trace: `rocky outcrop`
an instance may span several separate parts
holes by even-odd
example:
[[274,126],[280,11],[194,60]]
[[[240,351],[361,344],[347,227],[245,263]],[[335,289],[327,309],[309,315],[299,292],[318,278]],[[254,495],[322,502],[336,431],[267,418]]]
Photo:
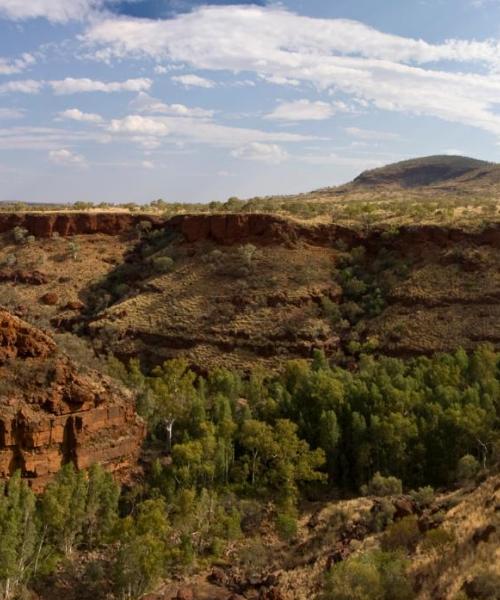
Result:
[[0,309],[0,478],[7,478],[18,468],[36,491],[43,488],[64,463],[73,462],[78,469],[90,467],[93,463],[101,463],[109,470],[124,474],[135,467],[144,433],[144,425],[136,415],[131,394],[100,373],[79,368],[67,357],[58,353],[55,342],[47,335],[8,313]]
[[344,242],[348,247],[361,244],[370,249],[379,248],[381,244],[388,248],[415,250],[427,245],[440,248],[448,248],[460,243],[475,245],[486,245],[500,248],[500,224],[492,224],[478,231],[468,230],[457,227],[434,225],[409,225],[400,227],[394,232],[388,232],[386,228],[374,228],[364,231],[328,223],[309,225],[273,215],[256,213],[248,214],[178,215],[165,222],[165,226],[181,234],[187,243],[212,241],[218,244],[228,246],[247,243],[255,243],[259,245],[287,245],[297,243],[304,243],[316,246],[331,247],[340,241]]
[[20,283],[32,285],[43,285],[48,283],[49,279],[46,274],[36,270],[34,271],[7,269],[2,269],[0,272],[0,283],[12,282],[13,283]]
[[211,241],[224,246],[252,243],[259,245],[288,245],[303,243],[324,247],[330,247],[341,240],[349,246],[363,244],[369,248],[378,246],[383,241],[385,246],[403,248],[415,245],[420,246],[428,244],[444,248],[460,243],[484,244],[500,248],[500,224],[496,223],[477,231],[469,231],[458,227],[435,225],[412,225],[402,226],[391,235],[382,227],[364,231],[331,223],[309,225],[267,213],[185,214],[170,218],[154,215],[110,212],[48,213],[0,213],[0,234],[10,231],[17,226],[25,227],[31,235],[40,238],[48,238],[56,234],[63,237],[77,235],[101,234],[115,236],[133,231],[140,222],[149,221],[153,228],[165,228],[180,235],[188,243]]
[[10,231],[17,226],[25,228],[32,235],[38,238],[48,238],[56,234],[64,237],[74,235],[97,234],[118,235],[133,230],[137,224],[143,221],[148,221],[155,225],[163,223],[165,219],[149,215],[125,213],[101,212],[63,213],[37,213],[20,212],[16,213],[0,213],[0,233]]

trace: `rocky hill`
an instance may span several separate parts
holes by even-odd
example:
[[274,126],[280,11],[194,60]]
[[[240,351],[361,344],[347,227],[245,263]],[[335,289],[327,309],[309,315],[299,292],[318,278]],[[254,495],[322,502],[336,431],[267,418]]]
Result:
[[81,369],[68,357],[58,353],[55,342],[51,337],[5,311],[0,311],[0,478],[6,478],[19,469],[35,490],[40,490],[65,463],[72,462],[79,468],[86,468],[98,462],[123,476],[135,468],[144,432],[143,422],[136,417],[132,395],[99,373]]
[[404,161],[361,173],[352,183],[353,187],[366,186],[399,186],[405,188],[416,188],[424,186],[443,184],[466,175],[476,174],[498,169],[497,165],[483,161],[460,156],[446,156],[432,156]]

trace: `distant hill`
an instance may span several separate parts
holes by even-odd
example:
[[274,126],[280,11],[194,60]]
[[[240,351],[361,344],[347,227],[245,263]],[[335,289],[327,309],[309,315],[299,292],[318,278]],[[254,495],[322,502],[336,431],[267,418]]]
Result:
[[487,173],[492,169],[500,169],[498,165],[475,159],[461,156],[446,156],[432,156],[403,161],[361,173],[350,185],[354,187],[388,186],[397,186],[405,188],[412,188],[440,184],[477,172]]

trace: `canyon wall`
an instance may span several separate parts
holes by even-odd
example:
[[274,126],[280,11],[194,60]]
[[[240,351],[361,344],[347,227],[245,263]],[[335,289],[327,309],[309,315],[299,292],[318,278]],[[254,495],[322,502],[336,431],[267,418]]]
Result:
[[52,338],[5,311],[0,310],[0,478],[7,478],[18,468],[36,491],[40,491],[65,463],[72,462],[80,469],[99,463],[125,477],[135,469],[145,431],[143,422],[136,416],[132,395],[100,373],[83,370],[64,355],[59,354]]

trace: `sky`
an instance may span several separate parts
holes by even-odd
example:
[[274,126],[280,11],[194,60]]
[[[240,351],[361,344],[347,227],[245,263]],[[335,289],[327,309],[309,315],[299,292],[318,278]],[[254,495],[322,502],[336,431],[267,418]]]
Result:
[[283,1],[111,0],[0,0],[0,200],[35,202],[149,202],[159,198],[174,202],[199,202],[301,192],[344,183],[366,169],[417,156],[457,153],[500,163],[500,0],[287,0]]

